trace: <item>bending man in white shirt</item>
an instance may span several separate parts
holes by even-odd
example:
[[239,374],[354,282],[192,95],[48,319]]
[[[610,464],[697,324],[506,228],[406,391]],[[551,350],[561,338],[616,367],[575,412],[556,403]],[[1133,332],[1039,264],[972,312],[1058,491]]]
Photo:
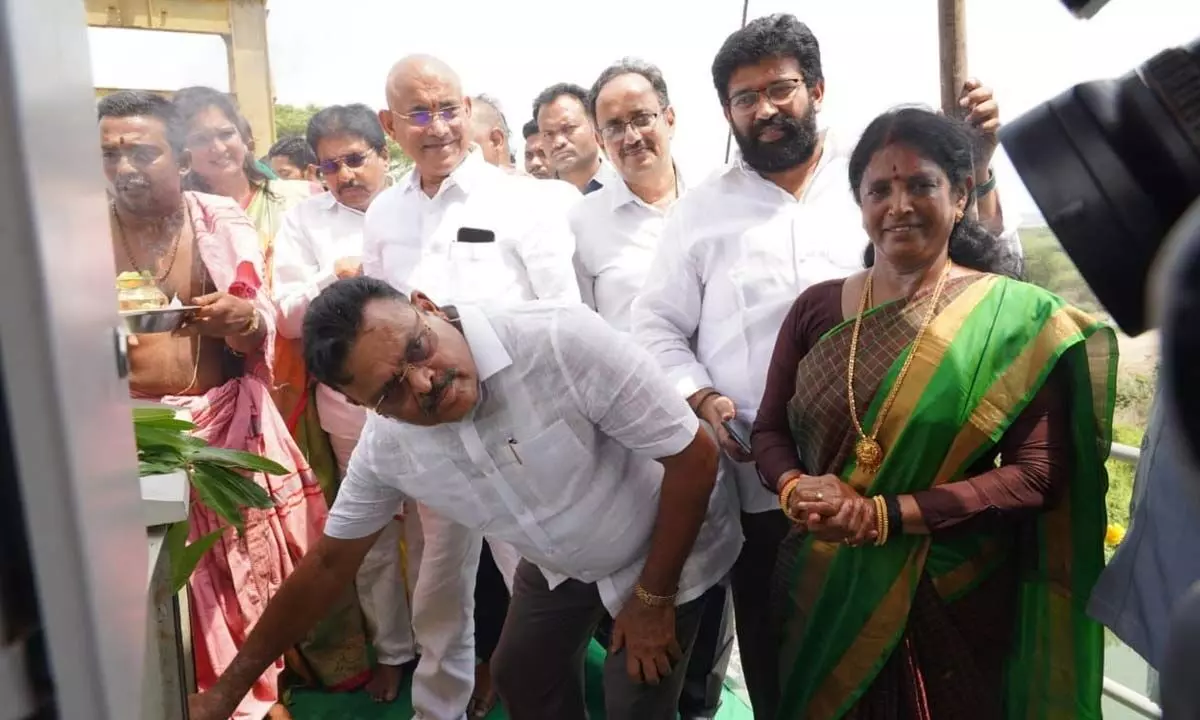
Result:
[[606,716],[612,720],[673,720],[683,673],[672,671],[687,660],[699,620],[703,593],[730,570],[741,544],[728,490],[716,484],[717,452],[714,443],[650,357],[580,304],[529,304],[505,310],[441,309],[419,292],[410,300],[382,281],[363,277],[337,282],[312,303],[305,325],[305,357],[315,375],[364,407],[373,408],[322,538],[278,593],[226,674],[208,694],[192,699],[193,720],[221,719],[263,668],[320,617],[339,583],[348,579],[400,503],[411,497],[450,520],[513,544],[521,554],[512,603],[494,665],[496,683],[510,716],[551,720],[585,717],[582,663],[592,629],[605,612],[615,617],[613,646],[604,671]]
[[[649,349],[700,416],[715,427],[726,458],[724,467],[738,484],[746,546],[732,576],[737,635],[748,690],[757,718],[773,718],[778,697],[776,643],[769,620],[770,581],[779,542],[790,528],[775,495],[764,486],[749,456],[721,425],[729,419],[747,439],[764,390],[767,368],[783,318],[796,297],[812,284],[845,276],[862,268],[868,241],[849,187],[848,157],[854,143],[842,144],[832,131],[818,131],[816,115],[823,99],[824,83],[818,42],[809,29],[792,15],[774,15],[754,20],[728,37],[712,64],[714,84],[742,159],[688,192],[668,217],[648,280],[633,306],[634,331],[639,342]],[[998,110],[989,90],[971,82],[963,97],[969,120],[984,132],[976,178],[980,221],[993,229],[1002,223],[988,164],[997,144]],[[1006,240],[1016,244],[1015,231]]]
[[[447,303],[501,307],[539,298],[580,302],[571,258],[575,247],[560,186],[509,173],[487,163],[472,139],[472,104],[454,71],[436,58],[416,56],[399,61],[390,73],[387,84],[388,109],[380,112],[381,124],[415,163],[408,176],[380,194],[367,213],[364,231],[364,274],[382,279],[404,292],[421,287]],[[444,520],[437,511],[419,507],[425,542],[412,603],[414,629],[423,654],[414,676],[413,700],[418,716],[432,720],[458,720],[468,705],[476,681],[473,594],[482,541],[479,531]],[[497,565],[510,585],[519,558],[514,550],[501,542],[488,542]],[[486,688],[480,688],[478,703],[486,706]],[[484,686],[490,677],[484,673],[478,680]]]
[[[316,166],[330,191],[302,202],[286,214],[275,242],[274,284],[281,335],[300,339],[304,315],[312,298],[337,279],[360,275],[364,213],[377,195],[385,188],[389,160],[386,139],[375,112],[363,104],[327,107],[310,119],[305,139],[316,152]],[[397,518],[388,524],[365,559],[356,578],[356,587],[376,652],[377,665],[367,690],[375,700],[390,702],[396,698],[402,678],[401,666],[415,659],[416,653],[406,588],[413,587],[421,542],[420,523],[414,514],[405,522]],[[350,404],[339,392],[320,384],[315,393],[321,427],[328,435],[338,466],[338,478],[343,476],[365,420],[365,411]],[[405,578],[400,551],[400,538],[405,537],[411,577]]]

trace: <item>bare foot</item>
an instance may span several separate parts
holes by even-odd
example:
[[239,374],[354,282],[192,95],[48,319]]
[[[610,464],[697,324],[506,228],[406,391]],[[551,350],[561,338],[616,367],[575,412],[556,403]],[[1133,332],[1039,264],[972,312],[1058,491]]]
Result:
[[403,667],[383,664],[377,664],[373,671],[372,677],[365,689],[375,702],[392,702],[397,698],[401,681],[403,677]]
[[475,674],[475,688],[468,709],[468,717],[472,720],[483,720],[499,702],[492,685],[492,678],[489,664],[485,662],[477,664]]
[[286,707],[282,703],[278,703],[271,707],[266,716],[266,720],[293,720],[293,717]]

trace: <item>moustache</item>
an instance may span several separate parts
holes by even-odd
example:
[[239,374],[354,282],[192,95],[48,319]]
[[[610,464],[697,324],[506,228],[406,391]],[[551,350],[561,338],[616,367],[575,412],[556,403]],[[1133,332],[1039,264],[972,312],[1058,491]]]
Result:
[[651,149],[648,143],[643,140],[639,140],[638,142],[623,146],[620,152],[622,157],[624,157],[645,150],[647,151]]
[[150,188],[150,181],[143,175],[132,175],[121,177],[116,180],[114,184],[115,189],[119,192],[126,192],[132,190],[144,190]]
[[429,391],[418,398],[418,404],[423,414],[428,416],[433,414],[450,386],[459,375],[456,369],[451,368],[444,373],[443,376],[433,383]]
[[[752,126],[751,131],[751,136],[757,142],[783,142],[796,135],[798,131],[797,124],[799,122],[781,113],[777,114],[765,119],[756,121]],[[772,141],[765,141],[759,140],[760,134],[769,129],[776,129],[782,132],[784,136],[778,140]]]

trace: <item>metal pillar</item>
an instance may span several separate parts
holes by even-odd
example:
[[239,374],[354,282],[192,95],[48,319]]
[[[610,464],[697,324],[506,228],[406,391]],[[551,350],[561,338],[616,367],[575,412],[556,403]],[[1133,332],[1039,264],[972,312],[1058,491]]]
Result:
[[[80,0],[0,0],[0,141],[10,161],[0,165],[0,242],[5,258],[0,265],[0,380],[7,426],[5,442],[16,470],[0,477],[5,497],[18,496],[19,506],[5,506],[3,517],[21,519],[37,604],[36,623],[47,642],[48,658],[36,657],[26,640],[36,628],[11,628],[0,637],[0,703],[0,718],[23,717],[18,687],[36,685],[40,671],[53,675],[52,698],[35,698],[43,706],[38,716],[96,720],[131,720],[139,717],[144,657],[147,553],[127,384],[120,377],[113,260],[101,170],[88,45]],[[15,596],[0,581],[0,607]]]

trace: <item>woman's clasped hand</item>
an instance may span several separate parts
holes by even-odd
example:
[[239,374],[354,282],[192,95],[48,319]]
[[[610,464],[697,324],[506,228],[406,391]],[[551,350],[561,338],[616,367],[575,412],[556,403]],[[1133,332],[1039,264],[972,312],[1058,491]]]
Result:
[[875,504],[837,476],[831,474],[818,476],[802,476],[791,490],[787,500],[788,514],[795,523],[820,540],[858,546],[874,541],[878,536]]

